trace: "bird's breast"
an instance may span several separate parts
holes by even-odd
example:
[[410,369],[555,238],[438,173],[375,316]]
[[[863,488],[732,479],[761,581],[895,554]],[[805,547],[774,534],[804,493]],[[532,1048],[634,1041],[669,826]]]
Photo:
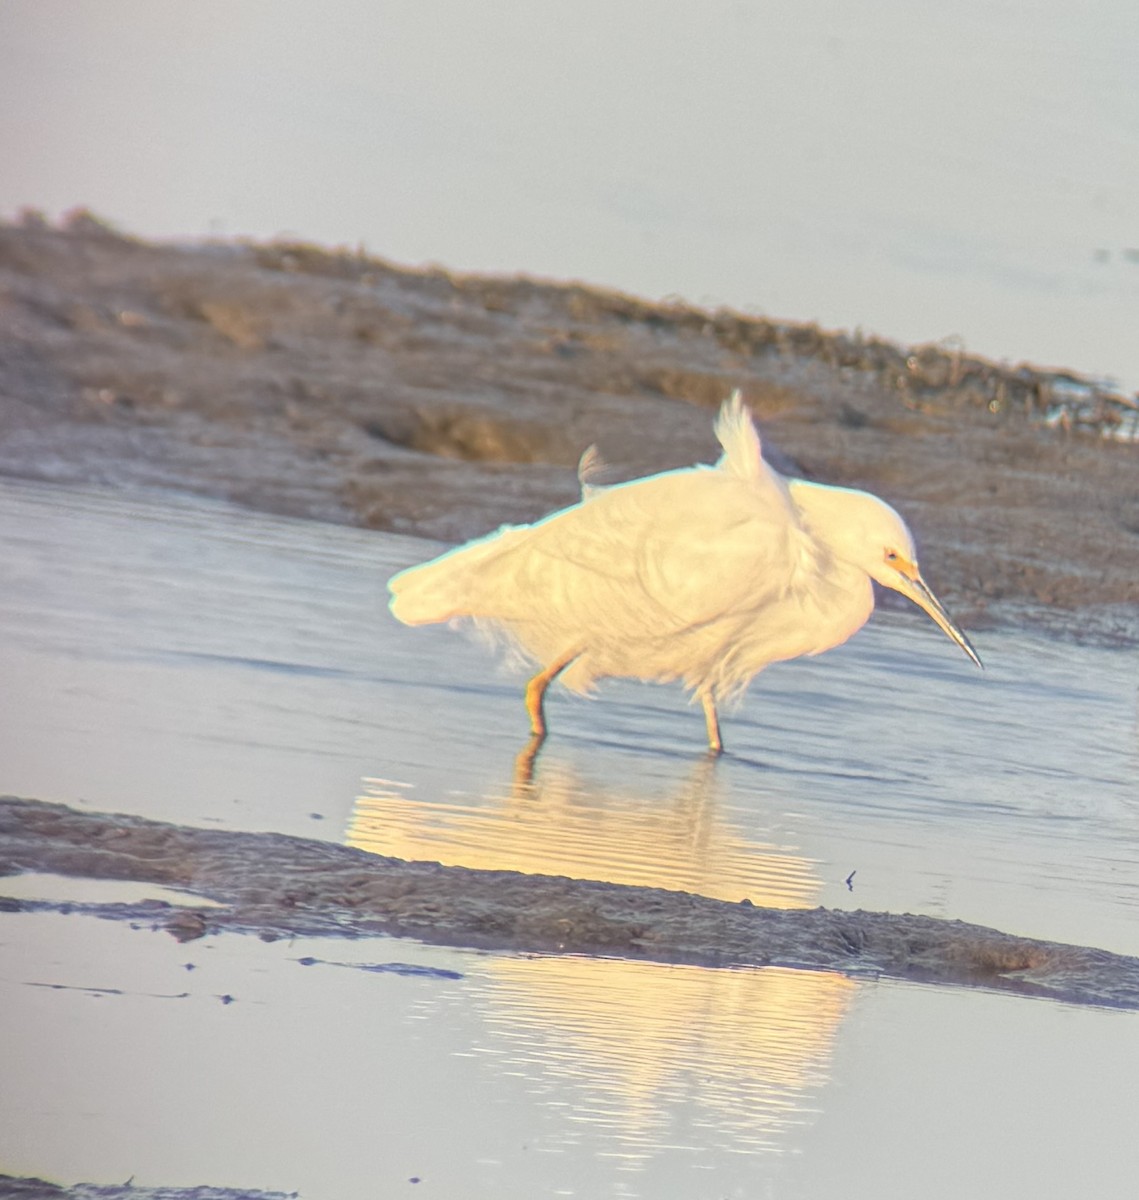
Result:
[[738,638],[739,643],[732,657],[740,659],[740,670],[749,668],[752,674],[772,662],[783,661],[806,655],[816,655],[843,643],[865,624],[873,609],[873,590],[868,576],[860,570],[832,563],[824,570],[803,571],[785,592],[750,614]]

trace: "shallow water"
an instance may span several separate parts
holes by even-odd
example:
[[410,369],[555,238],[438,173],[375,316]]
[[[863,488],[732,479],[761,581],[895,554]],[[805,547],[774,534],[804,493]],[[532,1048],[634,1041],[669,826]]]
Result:
[[666,886],[767,903],[913,911],[979,922],[1022,934],[1139,953],[1139,721],[1135,651],[1059,643],[1017,633],[981,633],[975,638],[987,668],[979,673],[922,615],[880,614],[850,643],[829,655],[769,669],[723,726],[729,754],[713,765],[703,755],[703,719],[678,689],[612,682],[592,701],[551,692],[550,737],[529,786],[515,779],[515,758],[528,740],[519,679],[476,642],[445,629],[407,630],[387,616],[384,585],[392,571],[437,549],[417,540],[261,516],[202,502],[161,503],[0,481],[0,539],[7,570],[0,588],[0,641],[10,682],[1,699],[3,791],[192,824],[264,829],[349,842],[402,857]]
[[720,971],[608,960],[517,958],[379,939],[357,942],[302,939],[272,943],[231,935],[180,945],[164,933],[72,914],[0,914],[0,997],[6,1086],[0,1094],[0,1156],[7,1170],[61,1179],[190,1186],[202,1183],[294,1190],[313,1200],[420,1195],[483,1197],[810,1197],[839,1193],[854,1197],[1131,1197],[1139,1158],[1134,1139],[1133,1083],[1139,1062],[1134,1015],[1004,997],[779,969]]
[[[616,683],[593,702],[552,696],[552,734],[530,783],[515,777],[514,759],[526,739],[519,684],[477,644],[444,630],[404,630],[385,614],[382,583],[393,570],[432,551],[428,543],[245,513],[222,505],[127,497],[0,481],[0,646],[7,682],[0,701],[0,791],[211,827],[282,830],[408,857],[664,886],[768,904],[912,911],[985,923],[1009,931],[1139,954],[1139,757],[1134,654],[1002,632],[980,633],[981,675],[919,615],[881,615],[849,645],[820,659],[770,670],[724,727],[730,754],[713,765],[702,756],[703,720],[675,690]],[[913,1195],[1127,1195],[1139,1160],[1130,1131],[1139,1041],[1135,1015],[781,969],[722,971],[608,960],[491,955],[391,941],[273,943],[227,934],[181,947],[168,936],[81,916],[23,912],[0,914],[5,1075],[0,1154],[7,1170],[70,1179],[300,1188],[305,1196],[401,1195],[414,1175],[443,1195]],[[430,968],[420,974],[336,969],[333,964],[398,962]]]

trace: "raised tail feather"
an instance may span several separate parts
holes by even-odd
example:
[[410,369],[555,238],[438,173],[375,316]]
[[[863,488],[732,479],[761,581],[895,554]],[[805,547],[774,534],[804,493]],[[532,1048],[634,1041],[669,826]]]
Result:
[[750,412],[744,405],[740,390],[736,389],[722,405],[714,423],[714,431],[725,452],[719,466],[742,478],[753,479],[760,477],[765,470],[761,454],[760,440]]

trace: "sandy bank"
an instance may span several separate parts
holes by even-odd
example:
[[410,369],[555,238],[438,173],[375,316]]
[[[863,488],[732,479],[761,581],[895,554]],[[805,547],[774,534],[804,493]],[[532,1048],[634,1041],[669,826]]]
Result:
[[[1086,1004],[1139,1008],[1139,959],[1091,949],[1011,936],[984,927],[905,914],[762,908],[745,901],[735,904],[683,892],[505,871],[478,870],[388,858],[333,844],[274,834],[201,830],[131,816],[83,813],[58,805],[7,797],[0,801],[0,872],[37,871],[91,878],[143,881],[192,890],[225,908],[175,909],[163,904],[82,906],[82,911],[123,919],[148,918],[183,941],[226,930],[269,938],[311,935],[362,936],[380,934],[415,937],[428,942],[541,954],[599,954],[719,967],[779,965],[1005,990]],[[11,901],[11,905],[44,906],[38,902]]]
[[999,366],[946,347],[915,348],[727,312],[654,304],[581,286],[403,270],[378,260],[295,245],[158,246],[124,238],[82,215],[60,230],[32,220],[0,229],[0,472],[59,481],[168,488],[230,498],[263,510],[458,540],[512,521],[528,521],[576,498],[576,458],[592,442],[628,475],[714,458],[710,413],[732,387],[742,387],[777,462],[807,477],[872,489],[902,510],[926,547],[926,575],[968,626],[1023,618],[1061,630],[1130,638],[1139,633],[1139,498],[1135,443],[1103,437],[1124,432],[1136,416],[1130,402],[1050,371]]

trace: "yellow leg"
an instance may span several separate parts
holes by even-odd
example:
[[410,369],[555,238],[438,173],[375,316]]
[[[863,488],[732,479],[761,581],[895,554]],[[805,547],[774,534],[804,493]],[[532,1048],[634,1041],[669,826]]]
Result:
[[549,686],[564,669],[577,657],[577,652],[554,662],[532,677],[526,686],[525,695],[526,708],[530,719],[531,731],[535,739],[542,739],[546,736],[547,730],[544,714],[544,697]]
[[709,751],[712,755],[717,756],[722,753],[723,747],[721,737],[718,717],[713,696],[711,690],[707,690],[700,693],[706,721],[709,746]]

